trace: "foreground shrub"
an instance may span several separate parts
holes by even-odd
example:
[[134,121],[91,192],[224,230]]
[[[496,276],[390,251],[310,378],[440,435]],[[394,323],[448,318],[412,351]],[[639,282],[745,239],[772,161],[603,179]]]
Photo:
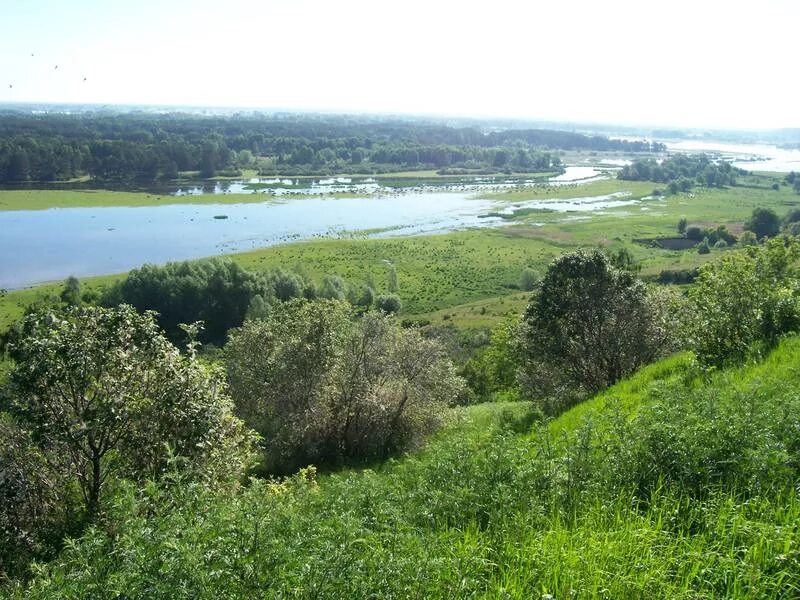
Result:
[[106,482],[113,478],[157,479],[170,462],[175,460],[207,481],[237,479],[249,457],[249,435],[240,421],[232,415],[232,404],[224,393],[224,383],[220,371],[204,367],[191,356],[184,356],[162,335],[152,313],[141,315],[128,305],[113,309],[73,308],[61,313],[34,313],[25,318],[19,337],[8,346],[16,364],[9,378],[10,411],[22,427],[30,432],[33,445],[47,458],[62,486],[76,486],[88,514],[97,513]]
[[800,281],[798,277],[798,262],[800,258],[800,242],[791,238],[776,238],[759,247],[749,247],[739,252],[726,254],[718,260],[702,266],[694,287],[689,292],[693,317],[690,326],[690,342],[701,364],[706,367],[718,367],[743,360],[749,356],[758,356],[770,349],[783,334],[800,330]]
[[266,319],[248,322],[240,329],[232,332],[226,351],[231,390],[239,414],[263,436],[266,450],[265,468],[270,471],[287,472],[308,463],[333,463],[382,457],[410,446],[437,426],[444,410],[460,392],[463,384],[441,346],[436,341],[424,339],[415,329],[401,329],[391,318],[379,313],[368,313],[356,320],[352,307],[343,302],[328,300],[314,302],[296,301],[274,307]]

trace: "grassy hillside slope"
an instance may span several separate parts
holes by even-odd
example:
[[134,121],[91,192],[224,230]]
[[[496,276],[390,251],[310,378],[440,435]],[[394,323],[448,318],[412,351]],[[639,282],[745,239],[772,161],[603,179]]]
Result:
[[800,595],[800,500],[796,497],[800,455],[800,338],[786,340],[763,362],[704,376],[695,370],[689,355],[679,355],[653,365],[548,424],[535,424],[528,404],[494,404],[454,410],[452,422],[422,451],[374,468],[316,476],[312,468],[283,483],[257,481],[237,492],[211,493],[193,485],[137,490],[122,485],[104,528],[97,528],[67,546],[57,561],[39,570],[32,588],[16,590],[19,597],[215,598],[219,597],[536,598],[548,593],[557,598],[774,598]]

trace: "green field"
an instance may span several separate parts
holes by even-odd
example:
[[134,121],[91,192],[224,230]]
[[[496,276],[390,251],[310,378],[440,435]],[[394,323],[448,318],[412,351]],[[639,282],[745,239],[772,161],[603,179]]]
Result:
[[56,190],[1,190],[0,195],[0,210],[38,210],[54,208],[97,207],[132,207],[155,206],[174,204],[226,204],[249,203],[269,201],[271,197],[257,194],[214,194],[178,196],[153,194],[142,192],[123,192],[103,190],[68,191]]
[[627,193],[633,198],[640,198],[648,195],[659,186],[650,182],[626,181],[615,179],[606,179],[584,183],[577,182],[561,185],[546,185],[531,187],[516,187],[501,191],[493,191],[480,194],[480,198],[514,202],[532,200],[557,199],[567,199],[596,196],[622,192]]

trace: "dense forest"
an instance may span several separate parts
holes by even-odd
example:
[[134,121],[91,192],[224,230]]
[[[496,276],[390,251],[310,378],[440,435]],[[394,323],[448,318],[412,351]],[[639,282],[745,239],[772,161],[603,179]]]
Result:
[[347,117],[296,115],[273,116],[201,116],[181,114],[156,115],[131,113],[30,114],[7,112],[0,115],[0,182],[13,182],[66,180],[86,175],[99,182],[150,181],[176,179],[180,173],[193,172],[203,177],[239,174],[242,169],[254,169],[264,175],[283,174],[379,173],[401,170],[436,169],[468,169],[486,172],[529,172],[557,170],[562,166],[555,150],[571,150],[645,152],[664,151],[662,144],[540,129],[489,131],[468,127],[457,128],[423,121],[372,120]]

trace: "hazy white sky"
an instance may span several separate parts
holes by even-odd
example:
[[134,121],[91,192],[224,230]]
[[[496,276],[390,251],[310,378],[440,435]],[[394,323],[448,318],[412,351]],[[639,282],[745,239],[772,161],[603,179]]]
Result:
[[0,101],[25,101],[196,105],[513,117],[641,124],[747,128],[800,126],[800,52],[798,44],[799,0],[560,0],[538,1],[345,0],[0,0]]

